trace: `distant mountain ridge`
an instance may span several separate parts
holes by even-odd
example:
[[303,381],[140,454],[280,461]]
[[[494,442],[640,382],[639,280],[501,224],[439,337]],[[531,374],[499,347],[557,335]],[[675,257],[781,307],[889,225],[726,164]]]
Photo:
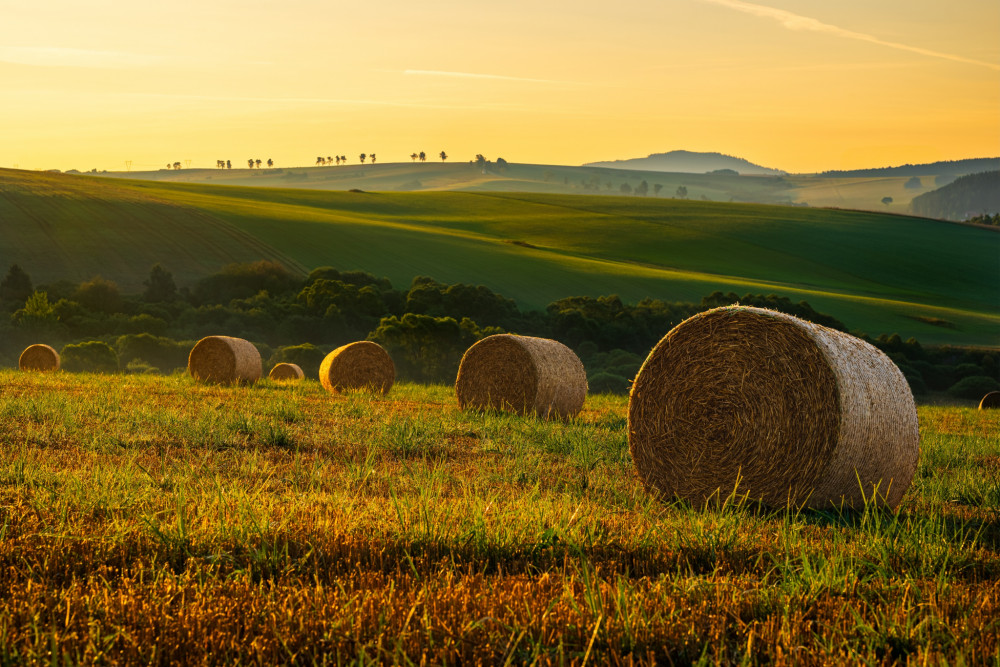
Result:
[[582,166],[683,173],[707,173],[720,170],[731,170],[743,175],[770,175],[774,176],[787,175],[785,171],[760,166],[745,159],[714,152],[694,152],[682,150],[676,150],[665,153],[651,154],[644,158],[636,158],[621,160],[588,163]]

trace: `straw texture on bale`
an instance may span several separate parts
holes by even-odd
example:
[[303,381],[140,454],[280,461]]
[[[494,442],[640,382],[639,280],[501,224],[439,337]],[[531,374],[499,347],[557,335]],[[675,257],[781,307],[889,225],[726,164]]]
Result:
[[303,370],[296,364],[284,362],[275,365],[271,370],[269,374],[269,379],[277,381],[296,381],[304,379],[305,376]]
[[53,371],[60,369],[60,357],[57,351],[50,346],[43,344],[33,344],[24,350],[19,358],[19,369],[23,371]]
[[880,504],[896,508],[911,482],[917,468],[919,432],[915,403],[904,376],[886,355],[858,338],[777,312],[756,308],[733,306],[704,312],[677,325],[655,346],[638,373],[630,393],[628,421],[629,446],[640,477],[648,489],[667,497],[681,497],[699,505],[716,494],[723,499],[733,492],[772,506],[859,507],[872,497]]
[[251,384],[260,379],[262,374],[262,362],[259,352],[253,344],[244,339],[225,336],[209,336],[198,341],[189,354],[188,369],[191,376],[199,382],[221,384]]
[[570,348],[554,340],[508,334],[498,334],[480,340],[468,349],[461,360],[456,381],[456,392],[461,409],[494,409],[508,411],[523,415],[533,414],[547,419],[554,417],[568,419],[578,414],[583,406],[588,388],[585,370],[579,358]]
[[986,394],[981,400],[978,406],[980,410],[989,409],[996,409],[1000,408],[1000,392],[994,391]]
[[319,378],[323,386],[330,392],[343,392],[351,390],[365,390],[375,393],[387,394],[395,380],[395,366],[388,352],[377,343],[369,341],[359,341],[339,347],[326,356],[320,366]]

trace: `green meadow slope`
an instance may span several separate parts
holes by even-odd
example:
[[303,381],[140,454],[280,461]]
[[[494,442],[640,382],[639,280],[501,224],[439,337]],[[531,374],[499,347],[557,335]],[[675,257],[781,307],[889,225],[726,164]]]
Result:
[[82,280],[99,274],[137,292],[151,265],[160,261],[184,284],[215,271],[228,262],[274,259],[301,273],[324,264],[387,276],[400,288],[421,274],[443,281],[484,284],[532,309],[566,296],[616,294],[631,302],[645,297],[693,301],[715,290],[781,294],[837,316],[850,326],[873,334],[897,332],[925,342],[1000,345],[1000,235],[988,229],[881,214],[774,206],[629,197],[489,192],[343,192],[132,181],[0,170],[0,222],[3,226],[0,267],[19,262],[38,283],[61,279]]

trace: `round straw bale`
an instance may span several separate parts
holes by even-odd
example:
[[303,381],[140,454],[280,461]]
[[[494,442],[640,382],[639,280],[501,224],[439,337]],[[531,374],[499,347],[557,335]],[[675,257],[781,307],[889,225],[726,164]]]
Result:
[[262,374],[262,364],[260,355],[256,347],[247,340],[225,336],[208,336],[197,342],[189,354],[188,369],[191,376],[197,381],[205,383],[230,384],[250,384],[259,380]]
[[523,415],[534,414],[547,419],[553,417],[568,419],[579,413],[583,406],[588,388],[585,370],[579,358],[570,348],[555,340],[499,333],[480,340],[468,349],[461,360],[456,381],[456,392],[461,409],[493,409],[509,411]]
[[33,344],[24,350],[19,358],[19,368],[23,371],[53,371],[60,369],[60,357],[57,351],[49,345],[41,344]]
[[319,377],[323,386],[330,392],[342,392],[359,389],[385,394],[390,390],[395,380],[395,366],[388,352],[377,343],[370,341],[358,341],[337,348],[326,356],[320,366]]
[[677,325],[654,347],[637,375],[630,393],[628,423],[630,450],[640,477],[648,489],[667,497],[681,497],[699,505],[717,494],[723,499],[734,492],[773,506],[860,507],[872,497],[880,504],[897,507],[917,470],[919,432],[914,400],[904,376],[888,357],[867,343],[849,335],[770,310],[735,306],[706,311]]
[[277,381],[296,381],[304,379],[304,373],[299,365],[292,363],[283,362],[275,365],[271,370],[269,374],[269,379]]
[[995,409],[1000,408],[1000,391],[994,391],[986,394],[981,400],[978,406],[980,410],[989,409]]

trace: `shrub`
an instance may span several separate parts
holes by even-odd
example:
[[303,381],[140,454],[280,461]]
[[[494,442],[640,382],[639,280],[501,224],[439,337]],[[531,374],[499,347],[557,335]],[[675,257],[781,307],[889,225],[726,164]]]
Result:
[[167,372],[174,368],[186,366],[189,352],[193,345],[193,342],[178,342],[169,338],[159,337],[146,333],[122,335],[115,342],[121,364],[127,367],[132,361],[139,359],[151,366]]
[[597,372],[588,379],[589,392],[593,394],[605,393],[620,394],[627,394],[629,389],[629,380],[622,376],[606,372]]
[[86,341],[81,343],[66,345],[60,353],[62,368],[67,371],[74,372],[117,373],[119,369],[118,356],[110,345],[101,341]]
[[982,398],[986,394],[993,391],[1000,391],[1000,383],[994,379],[986,376],[979,375],[975,376],[966,377],[960,380],[947,390],[948,394],[957,398],[977,400]]

